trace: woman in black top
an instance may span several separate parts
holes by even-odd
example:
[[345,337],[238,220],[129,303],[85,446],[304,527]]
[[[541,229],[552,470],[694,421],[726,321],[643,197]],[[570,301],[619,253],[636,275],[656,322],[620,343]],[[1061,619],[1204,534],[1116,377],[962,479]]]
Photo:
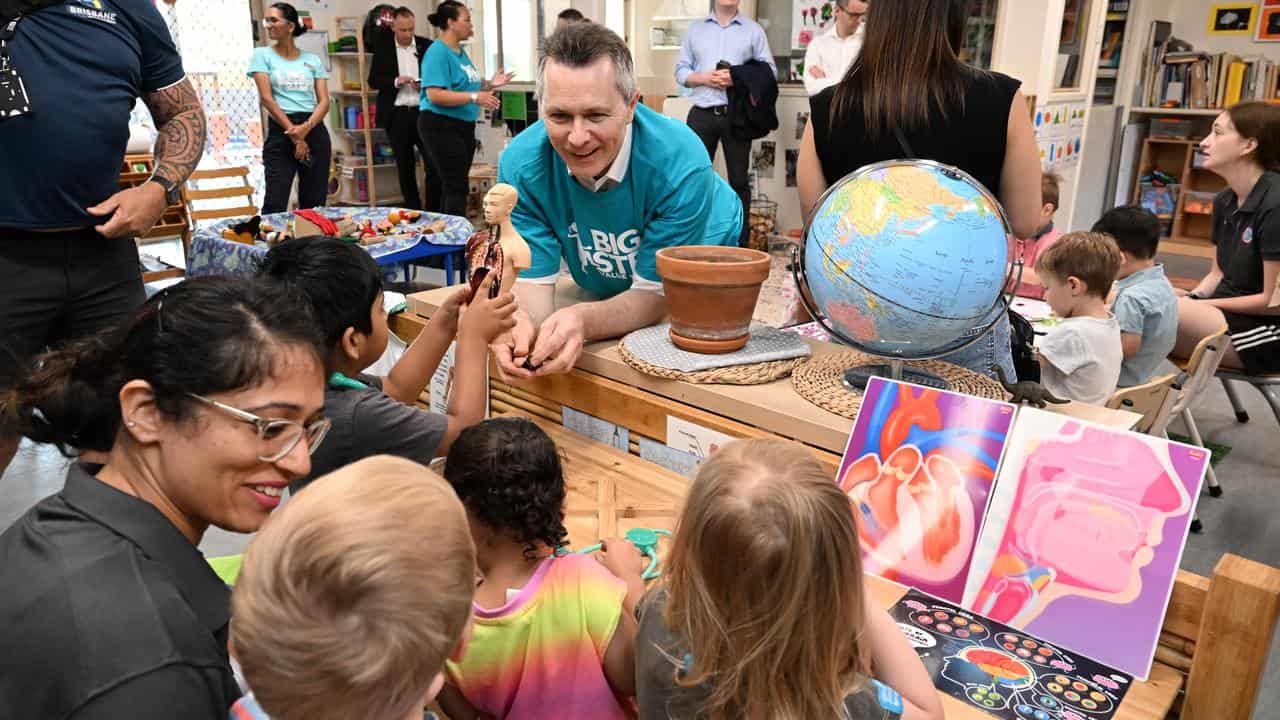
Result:
[[309,455],[322,439],[329,423],[319,415],[323,402],[322,338],[306,306],[285,291],[252,281],[199,277],[161,292],[118,328],[45,355],[4,399],[9,422],[33,441],[108,454],[105,465],[71,464],[63,490],[36,505],[0,535],[0,715],[16,718],[171,718],[223,720],[240,693],[226,656],[230,593],[197,549],[208,526],[249,533],[260,528],[292,479],[309,473]]
[[1174,355],[1187,358],[1200,340],[1226,324],[1233,342],[1220,359],[1222,365],[1258,374],[1280,373],[1280,308],[1272,304],[1280,278],[1280,171],[1280,108],[1263,102],[1245,102],[1233,106],[1218,116],[1209,135],[1200,143],[1205,168],[1222,177],[1228,185],[1214,200],[1212,239],[1217,248],[1210,273],[1191,291],[1179,300],[1179,326]]
[[[797,174],[802,209],[807,218],[826,189],[852,171],[876,162],[911,157],[933,160],[962,169],[983,184],[1002,204],[1015,237],[1031,237],[1039,227],[1041,203],[1041,166],[1027,106],[1016,79],[967,66],[957,57],[954,37],[960,18],[952,0],[897,0],[870,3],[863,50],[840,83],[811,98],[811,116],[801,143]],[[1007,318],[1001,318],[994,332],[945,359],[989,375],[997,364],[1012,378],[1013,372]],[[902,147],[896,129],[909,147]]]

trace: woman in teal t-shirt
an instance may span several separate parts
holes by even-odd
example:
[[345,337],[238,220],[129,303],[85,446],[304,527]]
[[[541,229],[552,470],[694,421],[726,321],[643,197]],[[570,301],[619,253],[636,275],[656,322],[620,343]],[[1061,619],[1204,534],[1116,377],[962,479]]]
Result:
[[323,206],[326,200],[331,150],[331,141],[323,122],[329,107],[326,71],[322,60],[314,54],[301,52],[293,39],[306,32],[294,7],[288,3],[276,2],[267,9],[264,24],[275,47],[261,47],[254,50],[247,73],[256,83],[262,106],[269,115],[269,126],[263,149],[266,191],[262,206],[263,214],[286,211],[294,176],[298,176],[298,206],[304,208]]
[[499,70],[491,81],[485,82],[460,44],[474,35],[470,12],[461,2],[445,0],[427,20],[442,32],[439,39],[430,45],[422,60],[421,72],[422,94],[418,127],[432,164],[438,169],[442,184],[441,212],[465,217],[470,170],[476,147],[474,126],[482,108],[496,112],[501,103],[492,91],[506,84],[513,75]]

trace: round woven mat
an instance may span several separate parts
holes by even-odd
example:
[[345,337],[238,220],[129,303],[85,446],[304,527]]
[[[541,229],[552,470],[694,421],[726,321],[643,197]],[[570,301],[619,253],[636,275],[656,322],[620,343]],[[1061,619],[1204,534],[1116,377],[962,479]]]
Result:
[[768,383],[789,376],[794,369],[808,361],[808,357],[735,366],[700,371],[686,372],[652,365],[638,358],[627,349],[625,342],[617,345],[621,358],[631,367],[641,373],[665,379],[678,380],[699,384],[755,385]]
[[[793,387],[799,395],[815,405],[834,413],[851,419],[855,419],[862,400],[862,393],[850,390],[843,382],[845,371],[856,366],[886,363],[885,360],[855,351],[847,351],[813,357],[801,367],[797,368],[792,377]],[[932,373],[948,381],[952,391],[994,400],[1005,400],[1007,396],[1001,385],[992,379],[954,364],[937,360],[908,362],[908,366]]]

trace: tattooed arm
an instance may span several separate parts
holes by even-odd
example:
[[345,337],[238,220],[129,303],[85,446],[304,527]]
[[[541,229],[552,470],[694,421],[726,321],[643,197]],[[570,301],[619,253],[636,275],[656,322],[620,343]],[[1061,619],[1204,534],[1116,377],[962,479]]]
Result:
[[[144,95],[143,99],[157,124],[158,136],[154,150],[156,166],[154,175],[179,185],[186,181],[202,156],[206,135],[206,120],[200,101],[188,78],[173,85]],[[148,182],[139,186],[120,191],[105,201],[88,209],[89,214],[108,219],[94,228],[105,237],[134,237],[144,234],[152,228],[164,212],[166,206],[164,189],[158,183]]]
[[155,145],[156,166],[155,175],[179,185],[186,181],[199,162],[204,149],[206,138],[206,120],[201,103],[189,79],[185,79],[167,88],[145,95],[143,99],[150,110],[156,124],[158,135]]

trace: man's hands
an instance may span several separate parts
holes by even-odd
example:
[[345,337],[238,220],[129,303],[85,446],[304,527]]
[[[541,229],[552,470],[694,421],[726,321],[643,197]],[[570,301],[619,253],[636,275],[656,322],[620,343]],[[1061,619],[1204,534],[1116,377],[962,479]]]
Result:
[[827,77],[825,71],[819,66],[816,65],[808,67],[808,71],[811,76],[818,79],[824,79]]
[[396,78],[395,83],[396,87],[400,87],[406,85],[412,85],[415,87],[420,87],[420,82],[418,79],[411,76],[404,75]]
[[139,186],[119,191],[102,203],[86,209],[90,214],[97,217],[110,218],[102,224],[94,227],[96,231],[107,238],[130,237],[137,237],[149,231],[161,217],[166,207],[165,189],[156,182],[146,182]]
[[732,86],[732,78],[729,70],[725,69],[717,70],[690,74],[685,84],[702,85],[721,89],[725,89]]
[[511,345],[499,344],[491,348],[502,372],[506,376],[524,379],[566,372],[573,368],[581,354],[585,340],[585,331],[581,315],[571,306],[556,311],[546,318],[539,328],[535,329],[524,311],[518,312]]

